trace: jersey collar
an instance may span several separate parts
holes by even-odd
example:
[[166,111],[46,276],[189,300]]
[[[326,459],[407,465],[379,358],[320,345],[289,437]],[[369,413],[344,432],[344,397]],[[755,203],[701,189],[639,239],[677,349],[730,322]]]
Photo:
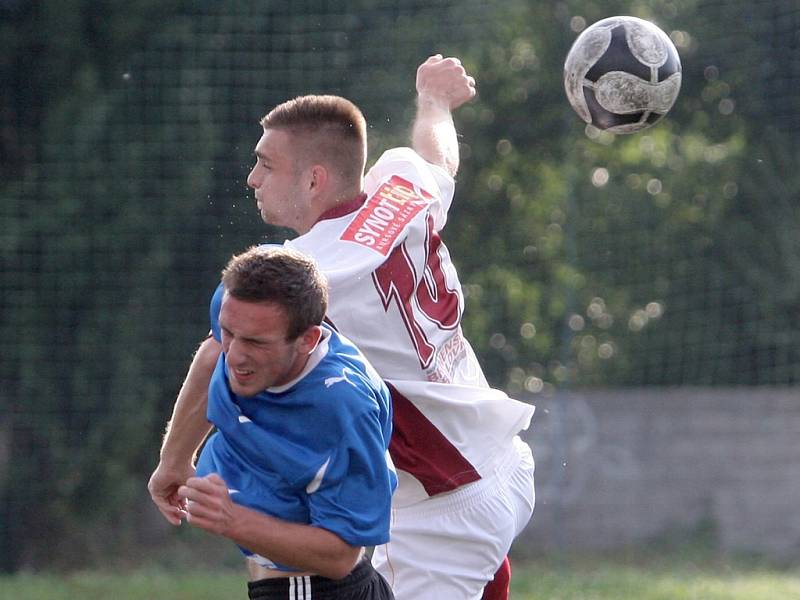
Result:
[[316,347],[309,356],[307,363],[299,375],[292,380],[283,385],[270,387],[266,389],[267,392],[276,394],[285,392],[297,383],[316,367],[319,363],[328,353],[328,345],[331,335],[331,331],[325,327],[322,327],[322,335]]
[[367,199],[367,193],[362,193],[349,201],[338,204],[325,212],[318,218],[317,223],[321,221],[333,219],[352,213],[361,207]]

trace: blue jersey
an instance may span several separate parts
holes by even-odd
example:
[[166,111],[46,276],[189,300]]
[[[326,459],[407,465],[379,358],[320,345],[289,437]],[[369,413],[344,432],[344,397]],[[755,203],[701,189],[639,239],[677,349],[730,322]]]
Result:
[[[300,376],[286,385],[266,390],[251,398],[237,396],[230,390],[224,353],[219,359],[209,387],[208,418],[217,428],[204,447],[197,464],[198,477],[217,472],[226,482],[233,501],[283,520],[317,526],[332,532],[352,546],[371,546],[388,542],[391,498],[397,480],[387,452],[391,431],[391,408],[389,390],[363,356],[350,342],[329,328],[323,326],[323,337]],[[242,547],[246,555],[264,566],[286,570],[299,570],[289,565],[279,565]],[[212,331],[219,335],[218,316],[220,299],[216,293],[217,302],[212,301]]]

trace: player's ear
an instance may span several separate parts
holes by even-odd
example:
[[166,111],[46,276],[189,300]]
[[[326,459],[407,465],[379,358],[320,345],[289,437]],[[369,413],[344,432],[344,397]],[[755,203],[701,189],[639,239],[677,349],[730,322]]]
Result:
[[317,346],[322,336],[322,327],[314,325],[308,328],[299,338],[299,344],[298,349],[301,354],[309,354],[313,352]]
[[318,193],[325,188],[329,178],[329,174],[327,168],[320,164],[316,164],[311,167],[309,172],[308,187],[309,191]]

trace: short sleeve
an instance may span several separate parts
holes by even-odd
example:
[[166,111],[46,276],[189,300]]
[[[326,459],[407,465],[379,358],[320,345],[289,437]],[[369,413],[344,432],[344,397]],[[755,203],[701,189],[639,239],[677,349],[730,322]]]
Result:
[[434,218],[434,227],[438,231],[444,227],[454,194],[455,186],[454,180],[444,169],[425,160],[411,148],[395,148],[385,151],[378,160],[369,170],[365,176],[365,189],[369,195],[384,182],[393,176],[399,176],[409,181],[423,190],[431,197],[430,211]]
[[335,533],[352,546],[370,546],[385,543],[389,538],[391,496],[396,484],[396,475],[386,448],[388,443],[377,409],[359,416],[348,430],[342,442],[330,459],[318,488],[309,495],[310,523]]

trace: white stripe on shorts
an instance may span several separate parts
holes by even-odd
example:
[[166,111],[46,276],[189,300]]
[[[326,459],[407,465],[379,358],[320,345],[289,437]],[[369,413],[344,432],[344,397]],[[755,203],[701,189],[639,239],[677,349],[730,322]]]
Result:
[[312,600],[310,576],[304,576],[300,577],[290,577],[289,581],[288,600]]

